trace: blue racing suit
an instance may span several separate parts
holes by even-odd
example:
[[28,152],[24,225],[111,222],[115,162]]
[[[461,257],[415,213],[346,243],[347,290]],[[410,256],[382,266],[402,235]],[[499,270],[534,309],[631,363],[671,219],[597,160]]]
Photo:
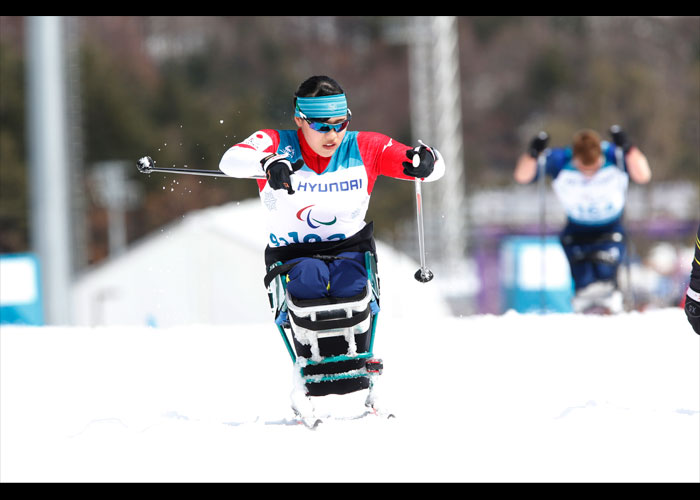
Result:
[[590,176],[585,174],[574,166],[572,147],[552,148],[545,151],[546,158],[545,173],[552,178],[552,187],[567,215],[567,223],[560,236],[562,245],[568,259],[575,287],[577,291],[596,281],[611,281],[616,284],[617,270],[626,252],[625,235],[622,219],[629,182],[629,178],[624,157],[618,163],[615,153],[616,147],[604,140],[601,144],[604,160],[602,166]]

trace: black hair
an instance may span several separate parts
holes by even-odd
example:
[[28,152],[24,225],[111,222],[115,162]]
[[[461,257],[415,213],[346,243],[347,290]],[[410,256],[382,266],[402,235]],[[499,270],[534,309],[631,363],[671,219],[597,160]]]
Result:
[[301,83],[301,84],[295,93],[295,97],[313,97],[331,95],[343,94],[344,92],[340,85],[333,79],[327,76],[321,76],[313,76]]

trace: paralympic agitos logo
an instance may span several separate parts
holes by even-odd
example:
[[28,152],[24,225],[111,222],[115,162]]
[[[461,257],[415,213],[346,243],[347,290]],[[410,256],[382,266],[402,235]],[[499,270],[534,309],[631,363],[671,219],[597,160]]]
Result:
[[[297,212],[296,216],[298,220],[303,221],[305,220],[310,227],[315,229],[323,225],[329,226],[335,224],[337,220],[335,216],[332,221],[324,222],[320,221],[312,217],[312,212],[311,208],[316,205],[310,205],[303,208]],[[313,225],[312,221],[316,223],[318,225]],[[306,216],[303,215],[306,210]]]

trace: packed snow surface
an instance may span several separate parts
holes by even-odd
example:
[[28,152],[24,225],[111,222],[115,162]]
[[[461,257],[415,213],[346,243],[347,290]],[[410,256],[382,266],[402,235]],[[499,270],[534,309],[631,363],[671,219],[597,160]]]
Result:
[[[700,482],[700,337],[691,330],[680,308],[606,316],[515,314],[456,317],[424,317],[416,304],[414,318],[379,318],[374,353],[384,360],[385,370],[377,382],[378,407],[396,418],[326,419],[314,431],[294,422],[290,404],[294,367],[274,324],[164,327],[1,327],[0,479],[4,482],[510,482]],[[314,399],[317,415],[359,416],[364,410],[364,392]]]

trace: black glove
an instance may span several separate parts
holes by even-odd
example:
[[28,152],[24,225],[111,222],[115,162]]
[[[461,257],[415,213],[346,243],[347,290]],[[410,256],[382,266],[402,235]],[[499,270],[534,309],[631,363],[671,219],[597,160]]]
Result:
[[549,141],[549,136],[545,131],[541,131],[532,139],[529,145],[528,150],[528,154],[533,158],[537,159],[541,153],[545,150]]
[[287,190],[288,194],[294,194],[295,192],[292,187],[290,175],[300,169],[304,164],[303,160],[299,159],[293,164],[288,160],[286,155],[278,155],[274,154],[266,157],[261,160],[262,167],[266,174],[268,184],[274,189],[283,189]]
[[684,309],[688,320],[695,332],[695,333],[700,334],[700,303],[696,301],[688,296],[686,296],[685,301],[685,305]]
[[419,178],[427,178],[433,171],[435,162],[437,158],[434,150],[421,142],[421,145],[406,151],[406,157],[411,161],[402,163],[404,168],[403,173],[408,176]]
[[625,155],[629,152],[633,145],[629,141],[626,134],[619,125],[613,125],[610,130],[610,133],[614,144],[618,147],[622,148]]

